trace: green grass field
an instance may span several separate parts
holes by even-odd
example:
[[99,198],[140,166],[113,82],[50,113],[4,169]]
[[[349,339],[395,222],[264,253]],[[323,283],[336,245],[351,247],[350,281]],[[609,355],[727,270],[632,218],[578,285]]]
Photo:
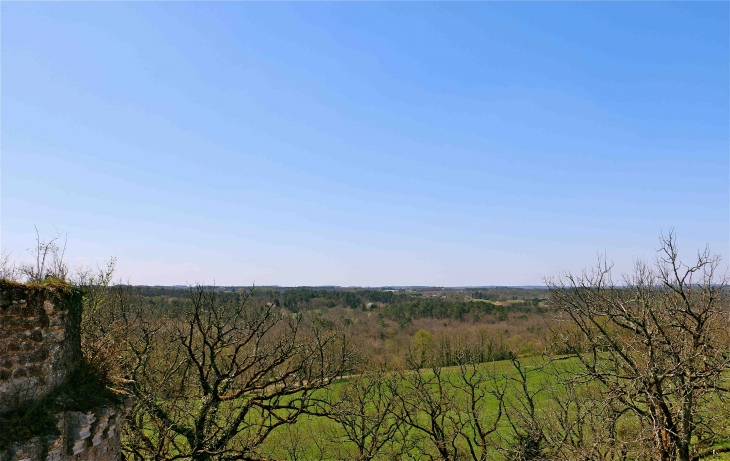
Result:
[[[300,459],[343,459],[343,453],[347,453],[355,447],[352,443],[342,440],[342,431],[335,422],[323,418],[304,416],[292,428],[283,428],[275,433],[264,445],[262,452],[287,459],[294,457],[298,449]],[[521,359],[522,367],[528,378],[528,383],[532,388],[552,383],[554,379],[552,372],[556,372],[556,366],[550,365],[546,366],[539,357]],[[496,380],[496,385],[504,385],[508,379],[516,379],[519,375],[510,361],[499,361],[476,366],[477,372],[502,375],[505,377]],[[496,398],[487,398],[479,408],[483,415],[485,422],[490,422],[499,409],[499,404]],[[505,417],[499,421],[498,432],[494,437],[506,436],[509,431],[509,423]],[[548,406],[549,393],[537,393],[535,400],[536,405],[544,408]],[[442,374],[454,377],[460,373],[458,367],[442,368]],[[337,441],[338,446],[334,453],[327,453],[326,440],[331,443]],[[424,381],[433,377],[433,370],[426,369],[421,371]],[[339,387],[346,385],[346,380],[333,384],[334,392]],[[505,459],[495,452],[490,455],[489,459]],[[571,362],[561,361],[559,367],[572,367]],[[422,441],[420,449],[431,444],[427,441]],[[427,424],[427,418],[421,414],[421,421]],[[464,443],[459,443],[463,449],[467,449]],[[517,396],[508,393],[509,399]]]
[[[355,446],[342,439],[342,431],[335,422],[323,418],[304,416],[294,426],[282,429],[273,434],[263,447],[263,453],[286,459],[343,459],[343,453],[349,453]],[[575,361],[565,360],[547,364],[539,357],[520,359],[528,379],[528,388],[535,390],[539,387],[548,387],[555,383],[555,373],[558,368],[568,371],[576,366]],[[505,376],[504,380],[517,378],[518,374],[510,361],[500,361],[477,366],[479,372],[497,373]],[[535,403],[540,412],[553,412],[554,404],[549,391],[535,394]],[[488,419],[496,413],[499,407],[496,399],[488,399],[480,409]],[[506,418],[502,418],[495,438],[508,437],[511,433],[509,423]],[[702,459],[717,461],[730,461],[730,453],[722,453]],[[443,368],[443,373],[455,375],[459,372],[457,367]],[[420,371],[426,380],[434,374],[430,369]],[[488,458],[498,460],[506,458],[493,451]],[[346,380],[333,384],[334,389],[346,385]],[[730,445],[730,441],[716,445],[715,448],[720,449]],[[327,442],[337,445],[337,449],[327,448]],[[507,392],[507,398],[513,401],[516,396]]]
[[[344,439],[341,427],[335,422],[323,417],[302,415],[294,425],[278,427],[257,451],[263,456],[277,459],[298,460],[338,460],[352,458],[356,445]],[[529,389],[548,388],[555,383],[555,373],[560,370],[569,371],[575,368],[575,362],[568,359],[547,363],[539,357],[521,359],[522,368],[526,373]],[[500,375],[496,380],[484,382],[484,386],[504,385],[506,381],[518,379],[518,374],[511,361],[499,361],[476,366],[477,373]],[[551,412],[555,408],[549,390],[535,394],[535,403],[539,412]],[[478,409],[486,421],[491,421],[492,415],[497,413],[499,406],[497,398],[487,398]],[[357,376],[331,383],[327,391],[320,391],[319,397],[324,397],[325,392],[335,394],[342,391]],[[497,433],[493,435],[494,439],[507,438],[512,434],[508,420],[503,417],[499,424]],[[418,440],[418,433],[411,433],[409,442],[419,445],[419,450],[430,447],[432,442],[424,439]],[[455,379],[459,374],[458,367],[442,368],[442,372],[448,380]],[[730,454],[722,453],[705,459],[716,461],[730,461]],[[503,460],[507,458],[495,451],[490,451],[487,459]],[[514,387],[506,395],[508,401],[516,403],[517,395]],[[433,371],[426,369],[419,371],[425,381],[433,377]],[[466,449],[465,441],[461,440],[458,444],[461,449]],[[730,441],[715,447],[720,448],[730,445]],[[420,421],[426,423],[426,416],[420,415]],[[513,385],[519,382],[511,381]],[[385,457],[381,459],[395,459]]]

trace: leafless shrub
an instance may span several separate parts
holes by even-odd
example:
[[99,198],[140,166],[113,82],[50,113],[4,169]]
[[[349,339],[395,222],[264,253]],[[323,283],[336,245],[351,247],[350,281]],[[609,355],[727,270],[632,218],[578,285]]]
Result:
[[40,283],[51,280],[65,282],[69,274],[69,269],[64,260],[67,240],[67,236],[62,235],[60,231],[56,230],[56,235],[46,240],[42,238],[36,226],[36,241],[35,246],[28,249],[32,257],[32,261],[18,264],[15,268],[16,277],[20,277],[25,283]]
[[16,261],[12,256],[11,252],[7,251],[4,248],[0,254],[0,280],[17,281],[19,277],[18,269]]

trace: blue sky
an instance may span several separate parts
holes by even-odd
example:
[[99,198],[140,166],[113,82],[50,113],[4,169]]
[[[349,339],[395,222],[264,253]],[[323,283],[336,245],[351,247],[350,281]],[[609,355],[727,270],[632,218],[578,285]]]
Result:
[[56,227],[68,234],[69,262],[91,265],[115,255],[119,260],[119,277],[137,284],[183,284],[188,283],[310,285],[540,285],[543,276],[591,265],[602,252],[625,271],[636,257],[653,258],[660,232],[674,228],[687,257],[706,244],[726,258],[730,236],[729,91],[729,6],[728,2],[348,3],[168,3],[102,2],[2,3],[1,53],[2,141],[2,246],[21,257],[34,238],[34,224],[47,235]]

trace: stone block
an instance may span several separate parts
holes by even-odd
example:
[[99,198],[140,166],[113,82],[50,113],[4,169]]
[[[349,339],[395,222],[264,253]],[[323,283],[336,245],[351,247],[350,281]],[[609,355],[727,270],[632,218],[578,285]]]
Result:
[[119,437],[114,429],[126,412],[124,406],[99,408],[91,412],[66,412],[56,415],[58,435],[40,436],[0,451],[0,461],[121,461],[121,446]]

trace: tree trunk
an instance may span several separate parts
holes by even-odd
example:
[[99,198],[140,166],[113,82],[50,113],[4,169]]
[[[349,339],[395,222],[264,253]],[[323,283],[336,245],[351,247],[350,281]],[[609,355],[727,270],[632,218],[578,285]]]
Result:
[[668,430],[662,428],[660,436],[661,437],[660,444],[660,461],[676,461],[674,458],[675,446],[673,438]]

